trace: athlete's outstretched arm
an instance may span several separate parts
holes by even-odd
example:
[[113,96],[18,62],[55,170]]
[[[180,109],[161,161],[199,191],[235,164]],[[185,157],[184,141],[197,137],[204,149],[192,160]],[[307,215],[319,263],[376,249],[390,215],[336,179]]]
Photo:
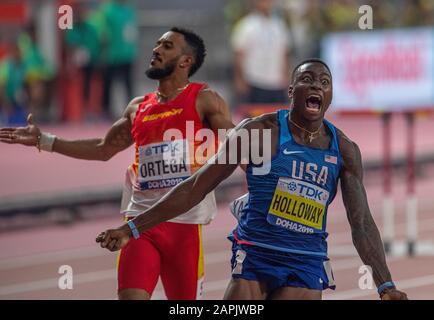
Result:
[[[211,159],[199,170],[189,178],[175,187],[150,208],[132,220],[140,233],[162,222],[169,220],[186,212],[198,204],[211,191],[221,182],[233,173],[242,159],[247,159],[249,150],[245,148],[241,148],[241,141],[237,135],[238,131],[242,128],[247,129],[249,125],[248,122],[241,122],[231,133],[220,148],[218,153]],[[118,228],[105,231],[98,235],[96,241],[101,243],[101,247],[106,248],[112,251],[118,250],[124,246],[129,240],[132,235],[129,226],[126,224]],[[229,150],[231,144],[236,146],[236,150],[237,154],[230,157]],[[246,151],[246,155],[241,153]]]
[[[177,186],[164,196],[153,208],[138,216],[133,221],[137,227],[140,233],[160,223],[174,218],[186,212],[201,202],[209,192],[213,190],[224,180],[231,175],[236,168],[238,164],[225,164],[209,163],[205,165],[187,180]],[[213,161],[214,159],[209,160]]]
[[[132,100],[126,108],[122,117],[116,122],[112,126],[107,133],[104,138],[100,138],[76,140],[68,140],[57,137],[55,138],[52,151],[71,157],[79,159],[106,161],[116,154],[132,145],[133,141],[131,135],[131,118],[134,114],[135,109],[142,99],[141,97]],[[28,124],[26,127],[10,128],[0,128],[0,142],[12,144],[20,144],[28,146],[37,146],[38,140],[42,132],[33,122],[31,113],[28,118]]]
[[[371,267],[373,274],[373,278],[377,287],[387,282],[391,282],[392,278],[386,263],[386,259],[380,234],[371,214],[368,204],[367,198],[363,182],[363,171],[360,150],[356,144],[343,135],[340,135],[340,145],[344,163],[341,173],[341,184],[343,201],[346,209],[347,215],[351,228],[353,242],[363,263]],[[406,294],[393,288],[386,291],[382,298],[387,299],[407,299]]]

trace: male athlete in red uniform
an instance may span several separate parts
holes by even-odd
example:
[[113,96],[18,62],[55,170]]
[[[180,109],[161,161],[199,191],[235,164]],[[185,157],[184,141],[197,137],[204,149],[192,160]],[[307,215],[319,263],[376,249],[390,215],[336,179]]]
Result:
[[[18,143],[29,146],[36,146],[41,150],[52,151],[79,159],[106,161],[119,152],[135,143],[135,160],[127,171],[121,211],[125,214],[127,219],[135,216],[150,207],[175,185],[192,175],[204,161],[195,157],[199,146],[203,141],[194,141],[194,137],[199,130],[209,128],[215,132],[219,129],[228,129],[233,127],[227,105],[219,95],[203,84],[190,83],[189,79],[202,65],[206,52],[202,39],[191,31],[179,28],[173,28],[159,39],[154,47],[150,66],[146,73],[149,78],[159,80],[158,91],[133,99],[127,107],[121,119],[114,124],[104,138],[68,141],[47,133],[42,133],[29,116],[27,127],[0,129],[0,141],[7,143]],[[120,299],[150,299],[160,275],[168,299],[195,299],[200,297],[204,268],[201,238],[201,225],[209,223],[216,214],[215,196],[211,194],[187,213],[168,222],[164,222],[142,234],[139,239],[132,241],[119,253],[118,270],[118,294]],[[175,139],[165,136],[169,129],[178,134]],[[213,154],[203,154],[205,159]]]

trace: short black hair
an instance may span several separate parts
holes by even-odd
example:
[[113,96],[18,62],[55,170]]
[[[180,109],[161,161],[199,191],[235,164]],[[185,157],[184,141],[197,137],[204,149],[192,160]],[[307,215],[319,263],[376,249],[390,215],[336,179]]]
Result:
[[183,35],[188,45],[192,49],[195,60],[194,64],[191,67],[189,71],[189,77],[196,73],[196,71],[200,68],[204,61],[206,54],[206,50],[204,42],[202,38],[191,30],[179,27],[172,27],[170,31],[179,33]]
[[318,58],[310,58],[302,61],[298,64],[296,66],[293,70],[292,75],[292,80],[294,80],[295,74],[299,67],[300,67],[305,64],[310,63],[318,63],[322,64],[329,72],[331,77],[331,71],[328,65],[322,60]]

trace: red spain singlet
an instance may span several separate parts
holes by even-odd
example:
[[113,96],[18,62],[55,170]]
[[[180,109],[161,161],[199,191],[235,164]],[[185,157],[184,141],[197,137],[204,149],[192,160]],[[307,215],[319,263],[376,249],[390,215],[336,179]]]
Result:
[[[129,203],[123,204],[121,211],[128,216],[135,216],[150,207],[172,188],[190,176],[202,166],[213,154],[207,149],[203,152],[203,139],[194,137],[203,137],[203,133],[208,130],[207,138],[211,136],[215,138],[212,151],[216,151],[217,137],[212,131],[204,126],[196,109],[196,101],[199,91],[206,87],[206,84],[190,83],[176,98],[166,103],[159,103],[155,92],[145,95],[144,100],[138,107],[133,124],[132,133],[135,143],[135,160],[127,175],[131,185],[126,187],[123,198],[129,199]],[[203,201],[186,213],[170,221],[174,222],[187,223],[207,224],[211,221],[217,212],[214,193],[210,192]],[[124,195],[127,190],[131,190],[131,195]]]

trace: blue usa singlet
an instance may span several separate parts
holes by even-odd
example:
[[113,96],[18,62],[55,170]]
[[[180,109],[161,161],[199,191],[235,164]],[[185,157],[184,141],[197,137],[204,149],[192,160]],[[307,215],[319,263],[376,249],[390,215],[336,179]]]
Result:
[[331,123],[324,119],[324,123],[332,134],[331,144],[328,149],[314,148],[298,144],[294,139],[288,127],[289,110],[279,110],[277,114],[279,125],[279,137],[278,150],[271,160],[271,171],[265,175],[253,175],[252,165],[248,165],[246,173],[249,195],[249,200],[236,228],[230,238],[235,237],[239,243],[249,244],[286,252],[304,254],[327,257],[327,243],[326,220],[328,207],[336,195],[337,187],[342,160],[339,150],[336,129]]

